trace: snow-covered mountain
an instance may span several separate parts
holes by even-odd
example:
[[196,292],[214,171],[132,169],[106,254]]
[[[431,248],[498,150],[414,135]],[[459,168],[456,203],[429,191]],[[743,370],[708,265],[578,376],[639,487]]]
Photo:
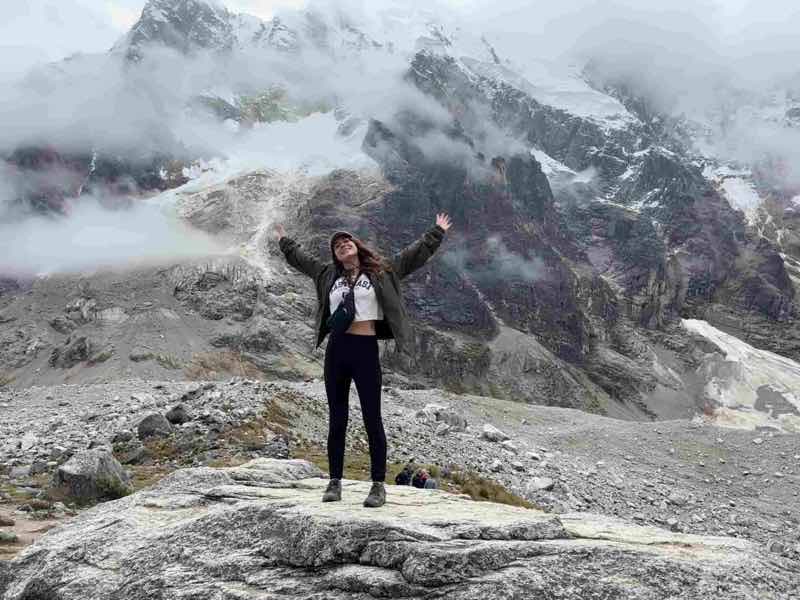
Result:
[[[453,244],[432,276],[409,286],[410,305],[420,331],[415,365],[393,357],[396,372],[458,387],[530,401],[587,408],[624,417],[670,417],[724,406],[705,378],[719,376],[707,367],[707,353],[725,354],[721,337],[697,326],[687,333],[681,319],[703,319],[718,329],[789,360],[800,360],[797,296],[800,283],[800,224],[791,183],[769,157],[734,162],[715,119],[659,113],[631,83],[601,79],[590,65],[555,63],[502,53],[483,36],[421,8],[392,8],[365,15],[316,10],[284,11],[267,23],[209,0],[150,0],[134,26],[106,57],[126,95],[151,108],[135,125],[160,136],[163,153],[136,158],[104,151],[101,142],[79,150],[51,145],[4,148],[11,181],[42,181],[15,189],[14,202],[48,212],[89,195],[152,196],[151,203],[176,210],[190,224],[224,240],[244,262],[246,277],[270,277],[278,267],[263,246],[269,223],[282,216],[302,230],[303,241],[324,251],[325,232],[335,225],[355,228],[387,248],[401,246],[420,233],[435,210],[447,210],[459,224]],[[773,126],[794,127],[793,106],[787,95],[779,108],[747,98],[731,114],[754,110]],[[179,300],[195,310],[208,290],[183,272]],[[264,364],[264,354],[300,352],[295,340],[253,345],[250,351]],[[241,332],[217,332],[213,346],[241,343]],[[233,304],[238,278],[223,296]],[[111,111],[122,123],[132,115]]]

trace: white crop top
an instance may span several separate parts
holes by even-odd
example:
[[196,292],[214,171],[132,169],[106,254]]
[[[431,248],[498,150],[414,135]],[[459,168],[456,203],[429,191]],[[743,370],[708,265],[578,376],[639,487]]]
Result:
[[[378,301],[375,292],[374,287],[367,276],[362,273],[359,277],[354,287],[356,312],[354,321],[380,320],[384,319],[383,310]],[[330,312],[333,313],[349,291],[349,286],[345,277],[340,277],[334,283],[331,289],[329,297],[330,305]]]

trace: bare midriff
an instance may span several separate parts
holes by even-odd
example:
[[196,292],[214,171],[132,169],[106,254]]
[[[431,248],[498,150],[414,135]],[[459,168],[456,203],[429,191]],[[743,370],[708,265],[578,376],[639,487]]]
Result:
[[369,320],[365,321],[354,321],[346,331],[349,334],[369,336],[369,335],[376,336],[375,320]]

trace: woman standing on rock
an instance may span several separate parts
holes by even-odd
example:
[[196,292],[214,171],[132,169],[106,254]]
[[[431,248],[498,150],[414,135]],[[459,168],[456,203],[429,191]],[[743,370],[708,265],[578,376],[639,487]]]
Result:
[[372,488],[364,502],[365,507],[379,507],[385,503],[386,441],[381,412],[381,370],[377,339],[394,339],[399,350],[406,350],[410,335],[408,319],[402,297],[399,281],[425,264],[438,248],[451,224],[449,217],[443,213],[436,216],[436,224],[419,239],[389,260],[382,257],[349,232],[337,230],[330,239],[332,262],[324,262],[305,255],[293,239],[289,238],[281,224],[274,226],[280,247],[289,264],[314,280],[318,303],[316,315],[317,348],[327,334],[331,333],[325,356],[324,376],[329,410],[328,454],[330,481],[322,498],[323,502],[340,500],[351,381],[355,379],[370,450]]

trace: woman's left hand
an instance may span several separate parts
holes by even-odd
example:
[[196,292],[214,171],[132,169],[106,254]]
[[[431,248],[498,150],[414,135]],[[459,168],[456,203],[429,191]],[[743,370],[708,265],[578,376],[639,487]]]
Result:
[[438,213],[436,219],[436,225],[440,226],[443,230],[447,231],[452,225],[451,221],[449,217],[446,213]]

